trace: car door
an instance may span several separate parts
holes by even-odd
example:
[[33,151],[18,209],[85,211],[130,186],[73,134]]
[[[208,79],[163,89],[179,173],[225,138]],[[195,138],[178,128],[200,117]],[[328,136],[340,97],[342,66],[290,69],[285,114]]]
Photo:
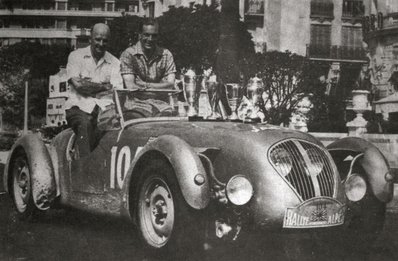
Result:
[[117,130],[107,131],[101,139],[98,146],[87,156],[72,160],[71,165],[70,172],[72,188],[73,192],[83,192],[95,194],[103,194],[105,191],[106,182],[108,179],[110,166],[109,163],[110,152],[112,145],[117,142],[118,132]]

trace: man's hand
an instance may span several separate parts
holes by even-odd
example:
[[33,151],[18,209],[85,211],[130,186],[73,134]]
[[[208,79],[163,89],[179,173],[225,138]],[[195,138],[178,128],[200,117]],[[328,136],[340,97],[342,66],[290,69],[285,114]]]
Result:
[[144,90],[149,88],[149,83],[146,82],[141,80],[138,76],[137,78],[136,76],[135,83],[138,88],[138,90]]
[[69,81],[70,84],[72,84],[76,91],[81,95],[85,97],[95,97],[95,95],[101,92],[109,90],[113,88],[111,84],[109,83],[99,83],[91,82],[91,78],[86,78],[72,77]]

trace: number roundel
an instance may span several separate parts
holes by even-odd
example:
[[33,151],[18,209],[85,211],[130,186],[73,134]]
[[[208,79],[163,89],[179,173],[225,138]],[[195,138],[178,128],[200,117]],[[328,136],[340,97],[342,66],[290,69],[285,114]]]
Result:
[[117,171],[116,173],[117,181],[119,188],[122,188],[125,175],[127,172],[129,168],[131,160],[131,152],[129,147],[128,146],[124,146],[119,153],[116,166],[117,167]]
[[130,147],[126,146],[122,147],[118,152],[118,147],[114,146],[111,150],[111,155],[110,178],[110,188],[115,188],[116,186],[121,189],[123,186],[123,182],[129,168],[132,159]]

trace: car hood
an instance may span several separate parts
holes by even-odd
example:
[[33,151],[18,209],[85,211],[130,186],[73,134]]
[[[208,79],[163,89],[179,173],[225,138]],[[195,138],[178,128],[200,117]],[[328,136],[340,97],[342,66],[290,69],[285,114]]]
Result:
[[217,144],[222,147],[236,140],[242,142],[242,138],[246,142],[255,142],[256,144],[271,145],[278,141],[290,138],[294,138],[301,139],[321,145],[314,137],[306,133],[296,131],[286,128],[268,124],[232,122],[206,121],[162,121],[158,122],[149,122],[141,123],[129,126],[128,129],[145,132],[147,136],[155,137],[163,135],[174,135],[180,137],[193,146],[199,146],[207,144],[211,142],[212,147]]

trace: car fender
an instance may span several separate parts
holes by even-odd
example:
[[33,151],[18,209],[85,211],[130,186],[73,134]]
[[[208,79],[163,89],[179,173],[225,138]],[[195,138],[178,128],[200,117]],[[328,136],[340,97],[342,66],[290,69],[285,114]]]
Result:
[[[140,169],[142,168],[142,164],[148,164],[153,157],[166,159],[172,167],[174,172],[183,196],[188,205],[195,209],[204,209],[208,204],[210,199],[209,180],[204,168],[199,157],[193,148],[183,140],[175,136],[169,135],[165,135],[159,137],[152,141],[146,144],[134,159],[126,176],[123,188],[123,194],[126,197],[122,200],[125,204],[123,208],[128,211],[129,207],[129,194],[132,190],[130,188],[131,184],[137,184]],[[196,175],[201,175],[203,178],[202,182],[195,181]]]
[[11,175],[13,161],[17,155],[23,152],[26,154],[31,174],[31,184],[33,200],[37,208],[41,210],[45,210],[48,209],[55,198],[57,193],[53,166],[52,161],[46,146],[37,134],[29,134],[18,139],[11,149],[4,172],[4,182],[7,192],[11,193],[11,183],[12,173]]
[[393,180],[387,160],[377,147],[364,139],[355,137],[348,137],[339,140],[327,146],[327,148],[334,159],[337,155],[336,152],[353,151],[358,154],[363,152],[363,156],[358,159],[358,164],[360,164],[364,170],[371,188],[376,198],[385,203],[391,201],[393,197]]

